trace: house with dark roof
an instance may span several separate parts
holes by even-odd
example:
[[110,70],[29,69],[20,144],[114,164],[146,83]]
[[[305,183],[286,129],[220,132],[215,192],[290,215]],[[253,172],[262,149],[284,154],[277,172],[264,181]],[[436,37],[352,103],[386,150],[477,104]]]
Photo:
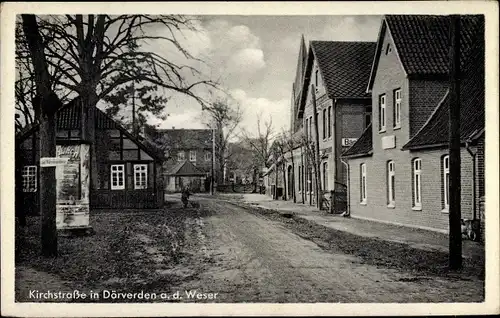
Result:
[[[448,232],[449,184],[448,129],[450,100],[448,75],[449,71],[448,53],[449,49],[449,19],[445,16],[396,16],[384,16],[381,26],[367,90],[372,96],[373,120],[360,137],[343,155],[349,166],[350,214],[355,217],[445,232]],[[485,125],[484,42],[484,18],[480,16],[461,16],[460,41],[460,105],[461,121],[460,132],[462,145],[461,156],[461,211],[463,219],[483,220],[478,209],[479,198],[484,196],[484,129]]]
[[[95,152],[97,167],[92,167],[91,153],[88,146],[88,142],[81,138],[81,105],[78,98],[63,107],[57,114],[56,129],[56,148],[58,157],[69,157],[68,164],[56,168],[56,172],[58,195],[58,205],[60,200],[86,202],[93,209],[156,208],[163,206],[163,187],[160,177],[163,157],[157,148],[132,134],[102,111],[97,108],[95,125],[96,131],[96,139]],[[40,160],[39,156],[38,128],[36,124],[24,129],[16,135],[16,169],[19,173],[17,179],[22,186],[18,199],[28,214],[37,214],[39,209]],[[91,176],[90,169],[97,169],[97,188],[93,189],[89,186]]]
[[[146,127],[144,134],[147,138],[151,140],[163,150],[166,158],[163,163],[163,176],[166,192],[179,192],[188,185],[193,192],[204,192],[210,190],[210,184],[212,168],[213,152],[213,134],[211,129],[158,129],[151,127]],[[214,165],[215,173],[219,170]]]
[[293,164],[288,150],[282,163],[286,165],[285,182],[287,190],[286,199],[292,199],[295,195],[295,201],[312,204],[315,198],[315,182],[313,165],[313,158],[310,151],[304,145],[304,141],[314,144],[315,134],[314,127],[312,95],[315,94],[317,109],[316,117],[318,122],[320,161],[320,171],[319,176],[322,186],[322,190],[326,193],[338,186],[346,184],[346,170],[340,159],[340,153],[361,136],[364,130],[371,121],[371,101],[370,94],[366,92],[366,86],[368,82],[376,44],[371,42],[310,41],[307,51],[302,37],[299,52],[296,76],[294,82],[292,96],[292,126],[294,134]]

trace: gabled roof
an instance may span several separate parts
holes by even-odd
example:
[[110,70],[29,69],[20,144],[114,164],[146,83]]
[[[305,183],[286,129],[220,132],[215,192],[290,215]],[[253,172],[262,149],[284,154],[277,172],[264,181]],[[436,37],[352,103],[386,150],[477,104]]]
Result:
[[353,158],[371,155],[373,150],[372,141],[372,124],[370,123],[355,143],[345,151],[343,152],[342,157],[349,158]]
[[168,149],[203,149],[212,148],[212,129],[156,129],[147,133],[148,136],[157,143],[161,144]]
[[332,99],[337,99],[350,98],[354,99],[361,98],[370,98],[370,95],[366,93],[366,87],[369,77],[376,46],[376,42],[318,41],[311,41],[308,56],[300,108],[304,108],[314,60],[316,59],[328,96]]
[[[142,138],[134,136],[121,125],[115,121],[100,109],[96,107],[95,117],[96,121],[96,129],[117,129],[123,132],[127,137],[133,141],[143,150],[151,156],[159,160],[163,160],[165,159],[161,151],[152,145],[141,140]],[[80,97],[73,100],[59,109],[57,113],[56,125],[57,129],[70,130],[79,130],[81,127]],[[36,131],[39,126],[38,122],[24,129],[16,135],[16,141],[21,142],[29,135]]]
[[300,45],[297,63],[296,68],[296,72],[294,80],[292,87],[292,100],[294,113],[292,116],[296,115],[299,106],[301,93],[302,93],[304,76],[305,71],[307,62],[307,50],[304,37],[302,34]]
[[205,176],[206,172],[197,167],[187,160],[183,160],[171,168],[167,173],[167,175],[174,176]]
[[[465,142],[478,136],[484,131],[485,123],[485,78],[484,33],[480,32],[474,44],[472,53],[469,57],[466,67],[462,72],[460,91],[460,136],[461,142]],[[435,146],[439,146],[448,145],[449,137],[449,125],[448,127],[450,99],[448,92],[428,120],[409,142],[403,146],[403,150],[412,149],[420,149]]]
[[[378,38],[376,51],[367,88],[368,92],[372,88],[379,59],[383,49],[382,47],[385,34],[388,31],[393,39],[397,53],[407,76],[417,76],[440,77],[447,76],[449,67],[448,60],[449,16],[423,15],[386,15],[382,22]],[[480,15],[460,15],[461,25],[460,40],[462,49],[461,60],[462,68],[469,54],[471,44],[478,30],[484,22],[484,17]]]

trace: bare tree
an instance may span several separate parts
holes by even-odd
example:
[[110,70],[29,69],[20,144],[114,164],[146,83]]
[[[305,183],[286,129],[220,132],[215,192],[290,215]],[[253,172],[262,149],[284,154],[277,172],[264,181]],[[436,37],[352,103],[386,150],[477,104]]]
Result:
[[216,134],[215,139],[216,152],[215,154],[218,172],[215,178],[219,184],[226,181],[227,177],[224,173],[226,166],[232,155],[229,145],[230,141],[235,137],[237,128],[243,119],[243,112],[239,103],[229,97],[220,98],[215,98],[215,101],[204,105],[203,110],[207,112],[210,116],[205,120],[205,124],[211,129],[215,129]]
[[[270,116],[268,121],[262,122],[262,113],[257,114],[257,136],[250,134],[246,129],[242,129],[240,137],[243,142],[248,145],[252,152],[254,180],[257,180],[259,176],[259,171],[265,166],[268,159],[270,155],[269,150],[270,150],[271,138],[273,134],[272,118]],[[257,192],[257,183],[255,183],[254,188],[254,192]]]
[[[153,42],[165,44],[176,53],[187,60],[202,62],[190,54],[183,46],[178,37],[185,31],[198,32],[194,18],[177,15],[160,15],[156,16],[136,15],[111,16],[107,15],[61,15],[57,16],[38,16],[37,18],[44,47],[45,61],[54,75],[52,82],[59,97],[67,94],[80,95],[82,110],[82,137],[91,142],[91,152],[95,154],[95,109],[98,102],[105,99],[115,105],[120,103],[120,90],[126,90],[126,85],[135,82],[139,87],[160,88],[164,92],[179,93],[189,96],[202,105],[208,104],[197,91],[198,87],[217,87],[216,83],[209,79],[204,79],[200,71],[195,67],[167,58],[147,47]],[[96,165],[96,158],[92,155],[91,170],[92,190],[97,187],[99,180]],[[32,56],[29,51],[23,49],[23,42],[19,41],[17,53],[19,59],[30,59]],[[161,35],[154,35],[150,32],[155,29],[162,29]],[[155,99],[151,97],[151,105],[155,104]],[[161,107],[150,109],[154,113]],[[160,100],[160,104],[166,103],[166,100]]]

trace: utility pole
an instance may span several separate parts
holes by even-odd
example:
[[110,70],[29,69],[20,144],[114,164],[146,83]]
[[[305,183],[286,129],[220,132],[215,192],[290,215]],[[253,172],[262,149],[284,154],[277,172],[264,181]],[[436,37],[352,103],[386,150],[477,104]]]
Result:
[[450,24],[449,33],[450,44],[449,51],[450,100],[449,107],[449,166],[450,164],[449,183],[449,268],[455,270],[462,268],[462,249],[461,226],[461,173],[460,169],[461,165],[460,146],[460,15],[453,15],[449,17]]
[[314,155],[315,163],[314,161],[316,176],[316,198],[317,206],[320,210],[322,206],[322,202],[321,185],[321,180],[319,150],[319,137],[318,118],[316,100],[316,93],[314,83],[311,86],[312,93],[313,115],[315,134],[315,147],[314,151],[315,151]]
[[211,195],[214,195],[214,184],[215,176],[214,178],[215,159],[215,128],[213,128],[212,131],[212,155],[211,170],[211,174],[210,191]]

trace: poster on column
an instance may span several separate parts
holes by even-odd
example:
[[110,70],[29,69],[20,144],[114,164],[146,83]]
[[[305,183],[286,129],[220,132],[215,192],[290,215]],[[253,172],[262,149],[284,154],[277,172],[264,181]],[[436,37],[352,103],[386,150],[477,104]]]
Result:
[[83,144],[75,144],[71,145],[56,145],[57,157],[64,158],[68,158],[67,163],[56,167],[56,190],[57,194],[56,217],[56,225],[57,229],[66,229],[85,228],[89,227],[89,169],[90,165],[89,150],[89,145]]

